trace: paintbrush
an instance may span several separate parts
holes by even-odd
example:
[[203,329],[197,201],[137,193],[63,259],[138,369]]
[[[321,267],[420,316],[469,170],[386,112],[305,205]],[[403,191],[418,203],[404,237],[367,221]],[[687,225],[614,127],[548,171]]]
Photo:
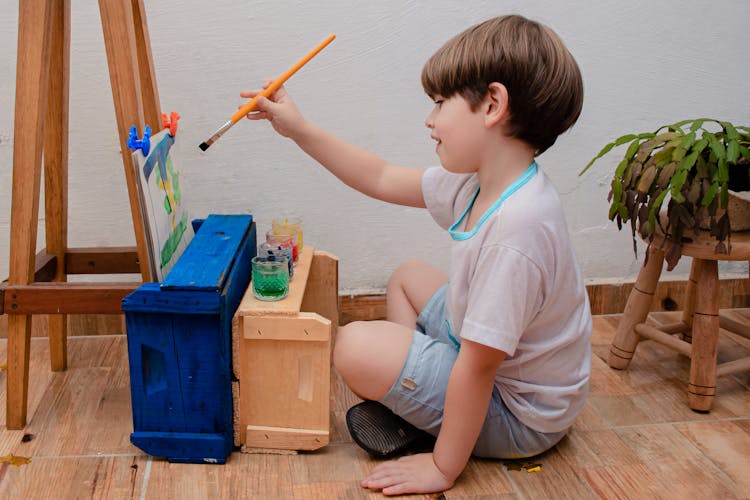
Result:
[[275,80],[270,85],[244,105],[236,112],[231,116],[229,120],[208,139],[199,145],[199,148],[204,151],[217,140],[238,121],[256,108],[258,98],[261,96],[268,98],[288,79],[304,65],[330,43],[335,38],[335,34],[331,34],[327,38]]

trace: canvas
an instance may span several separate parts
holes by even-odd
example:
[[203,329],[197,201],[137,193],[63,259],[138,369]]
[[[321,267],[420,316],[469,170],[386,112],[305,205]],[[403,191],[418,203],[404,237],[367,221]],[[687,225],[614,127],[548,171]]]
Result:
[[140,148],[133,152],[133,164],[136,171],[140,205],[148,249],[149,259],[153,279],[161,283],[192,238],[193,231],[188,212],[184,204],[180,184],[180,173],[169,151],[176,138],[169,134],[169,129],[164,129],[151,137],[147,157]]

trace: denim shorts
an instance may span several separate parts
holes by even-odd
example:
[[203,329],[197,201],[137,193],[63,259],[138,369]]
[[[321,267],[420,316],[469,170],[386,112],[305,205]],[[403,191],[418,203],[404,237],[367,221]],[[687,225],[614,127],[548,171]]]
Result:
[[[448,381],[453,366],[458,355],[458,349],[449,333],[445,311],[445,301],[447,285],[443,285],[431,298],[419,315],[406,361],[398,378],[380,402],[412,424],[436,436],[440,430]],[[482,429],[473,450],[473,455],[480,457],[513,459],[533,456],[550,449],[565,435],[566,431],[555,433],[544,433],[533,429],[520,422],[505,405],[496,386],[495,386]]]

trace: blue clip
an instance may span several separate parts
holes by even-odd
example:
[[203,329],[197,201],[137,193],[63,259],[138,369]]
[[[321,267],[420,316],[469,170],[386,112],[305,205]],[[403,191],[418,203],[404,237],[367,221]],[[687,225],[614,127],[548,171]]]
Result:
[[140,149],[145,157],[147,157],[150,151],[150,139],[151,131],[150,127],[146,125],[143,136],[141,140],[138,139],[136,127],[131,125],[129,136],[126,144],[130,148],[134,150]]

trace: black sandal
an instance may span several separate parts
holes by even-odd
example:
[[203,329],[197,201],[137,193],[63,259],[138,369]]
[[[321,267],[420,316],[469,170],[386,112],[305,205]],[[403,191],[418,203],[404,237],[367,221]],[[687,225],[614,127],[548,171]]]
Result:
[[354,441],[362,448],[372,456],[380,458],[387,458],[410,450],[421,449],[434,445],[435,437],[411,424],[380,403],[373,401],[365,401],[352,407],[347,411],[346,418],[347,427]]

